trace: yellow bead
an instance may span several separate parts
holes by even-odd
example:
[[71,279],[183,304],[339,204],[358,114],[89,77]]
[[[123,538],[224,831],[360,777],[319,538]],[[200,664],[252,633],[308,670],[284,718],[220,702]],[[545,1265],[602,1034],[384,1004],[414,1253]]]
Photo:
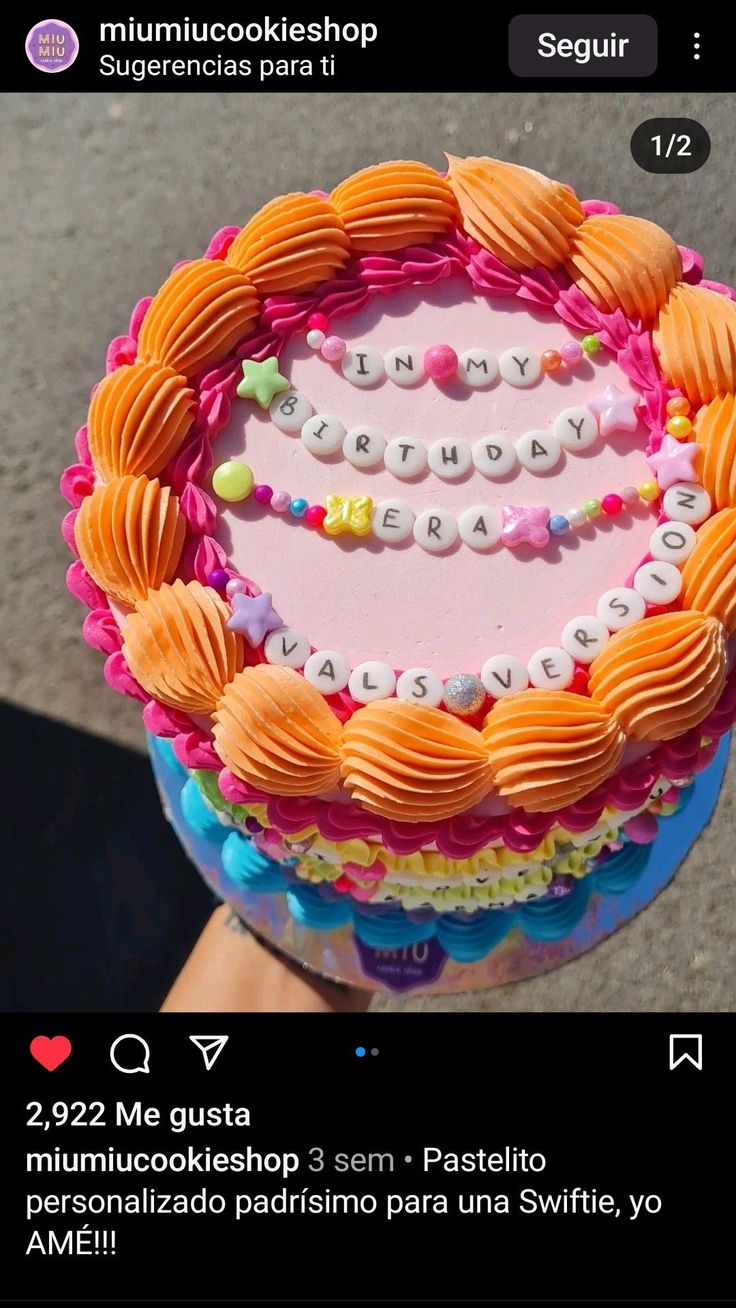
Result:
[[640,497],[646,501],[652,501],[659,497],[660,490],[658,484],[652,481],[646,481],[638,487]]
[[666,429],[670,435],[679,440],[685,439],[692,433],[692,424],[689,418],[683,415],[676,415],[669,418]]
[[347,497],[328,495],[326,501],[327,514],[323,523],[323,530],[330,535],[349,533],[359,536],[365,536],[371,533],[371,518],[373,503],[371,496]]
[[212,477],[212,487],[215,493],[219,498],[228,502],[238,502],[247,498],[253,489],[254,477],[250,467],[245,463],[235,460],[230,460],[218,466],[215,470]]

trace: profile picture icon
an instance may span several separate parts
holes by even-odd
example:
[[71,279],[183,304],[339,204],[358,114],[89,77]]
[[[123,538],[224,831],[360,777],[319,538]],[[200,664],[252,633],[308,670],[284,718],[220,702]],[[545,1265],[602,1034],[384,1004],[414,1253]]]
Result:
[[39,70],[48,73],[56,73],[65,71],[75,62],[79,49],[79,40],[75,31],[68,23],[58,19],[46,19],[34,25],[27,35],[25,47],[28,60]]

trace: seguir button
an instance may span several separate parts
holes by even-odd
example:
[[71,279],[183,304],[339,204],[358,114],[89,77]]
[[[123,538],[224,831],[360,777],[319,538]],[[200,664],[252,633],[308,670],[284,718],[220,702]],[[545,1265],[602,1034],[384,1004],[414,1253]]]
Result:
[[645,14],[525,14],[514,16],[509,25],[509,67],[514,75],[520,77],[576,77],[594,79],[605,77],[649,77],[656,71],[658,56],[658,31],[655,19]]

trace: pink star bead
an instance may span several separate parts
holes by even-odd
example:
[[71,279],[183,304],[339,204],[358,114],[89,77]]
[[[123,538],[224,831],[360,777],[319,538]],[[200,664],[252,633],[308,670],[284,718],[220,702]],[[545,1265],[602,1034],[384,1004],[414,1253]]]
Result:
[[548,525],[551,510],[547,507],[532,507],[508,505],[502,507],[502,540],[505,545],[511,547],[526,543],[541,549],[549,543]]
[[637,407],[640,401],[638,395],[622,393],[615,385],[608,385],[602,396],[588,401],[587,406],[598,420],[600,435],[605,439],[617,431],[634,432],[638,425]]
[[699,447],[695,442],[684,444],[665,433],[659,451],[647,457],[647,463],[655,474],[661,490],[665,491],[679,482],[697,482],[698,477],[692,466]]

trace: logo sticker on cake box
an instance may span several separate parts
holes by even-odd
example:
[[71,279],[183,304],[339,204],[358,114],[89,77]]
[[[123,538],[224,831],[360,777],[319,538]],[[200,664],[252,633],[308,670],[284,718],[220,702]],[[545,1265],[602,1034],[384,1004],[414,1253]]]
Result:
[[25,44],[26,53],[30,62],[39,70],[49,73],[56,73],[67,70],[76,60],[79,49],[79,42],[76,32],[67,22],[55,19],[47,19],[36,24],[29,32]]
[[395,948],[377,948],[367,945],[355,936],[355,943],[365,975],[396,992],[404,992],[420,986],[424,986],[438,979],[448,958],[448,954],[434,938]]

